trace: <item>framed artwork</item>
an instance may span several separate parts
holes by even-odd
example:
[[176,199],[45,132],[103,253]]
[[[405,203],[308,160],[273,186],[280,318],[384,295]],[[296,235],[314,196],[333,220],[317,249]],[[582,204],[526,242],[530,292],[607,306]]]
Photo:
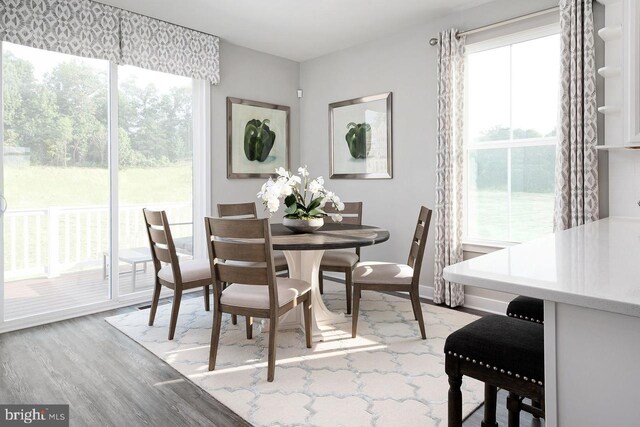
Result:
[[289,168],[289,145],[290,107],[260,102],[227,97],[227,178],[267,178],[275,175],[275,169],[279,167]]
[[364,97],[329,104],[330,165],[330,178],[358,179],[392,179],[392,92]]

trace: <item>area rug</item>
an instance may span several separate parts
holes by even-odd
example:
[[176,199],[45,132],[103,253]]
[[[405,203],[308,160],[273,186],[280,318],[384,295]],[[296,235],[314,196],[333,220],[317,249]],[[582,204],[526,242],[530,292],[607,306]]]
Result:
[[[351,316],[344,317],[346,322],[326,327],[324,341],[314,343],[312,349],[306,349],[303,331],[296,330],[280,332],[277,339],[275,382],[267,383],[267,335],[254,330],[254,339],[246,340],[243,319],[233,326],[229,316],[224,316],[216,371],[207,371],[212,314],[204,311],[203,298],[192,298],[182,302],[174,341],[167,341],[170,303],[159,307],[154,327],[147,326],[148,309],[107,318],[108,322],[160,358],[250,423],[259,426],[446,426],[448,382],[444,367],[443,347],[446,337],[452,332],[476,319],[473,315],[426,304],[422,304],[428,339],[422,341],[409,300],[393,295],[363,291],[357,339],[351,339]],[[483,402],[483,384],[465,377],[462,388],[464,417],[475,409]],[[330,309],[341,312],[345,309],[344,285],[325,280],[324,299]]]

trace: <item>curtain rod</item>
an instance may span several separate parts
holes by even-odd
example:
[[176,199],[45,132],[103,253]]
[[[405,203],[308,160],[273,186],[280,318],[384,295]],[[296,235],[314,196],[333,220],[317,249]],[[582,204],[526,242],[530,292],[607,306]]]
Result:
[[[532,18],[548,14],[559,11],[559,6],[555,6],[550,8],[545,9],[535,12],[519,16],[494,23],[462,32],[458,33],[458,37],[473,34],[513,23]],[[428,43],[432,46],[436,46],[438,43],[438,38],[431,38]]]

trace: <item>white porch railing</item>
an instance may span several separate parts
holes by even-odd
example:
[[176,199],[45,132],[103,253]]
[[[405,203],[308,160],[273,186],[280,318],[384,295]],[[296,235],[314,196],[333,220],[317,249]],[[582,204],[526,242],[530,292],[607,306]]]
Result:
[[[109,210],[107,206],[91,206],[89,207],[53,207],[42,209],[8,209],[4,215],[4,231],[5,281],[14,280],[43,275],[54,277],[66,272],[95,268],[102,265],[103,255],[109,251]],[[119,208],[119,235],[120,248],[148,247],[148,239],[144,227],[142,212],[143,207],[166,210],[169,220],[173,223],[192,223],[192,208],[191,204],[147,205],[124,205]],[[189,236],[193,233],[190,225],[171,228],[175,238]]]

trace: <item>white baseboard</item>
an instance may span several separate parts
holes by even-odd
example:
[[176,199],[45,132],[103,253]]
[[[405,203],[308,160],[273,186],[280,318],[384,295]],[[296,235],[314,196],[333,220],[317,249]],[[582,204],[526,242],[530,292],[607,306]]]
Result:
[[[465,294],[465,300],[464,307],[479,310],[484,312],[504,315],[508,306],[508,302],[489,298]],[[420,285],[420,296],[433,301],[434,290],[432,286]]]

